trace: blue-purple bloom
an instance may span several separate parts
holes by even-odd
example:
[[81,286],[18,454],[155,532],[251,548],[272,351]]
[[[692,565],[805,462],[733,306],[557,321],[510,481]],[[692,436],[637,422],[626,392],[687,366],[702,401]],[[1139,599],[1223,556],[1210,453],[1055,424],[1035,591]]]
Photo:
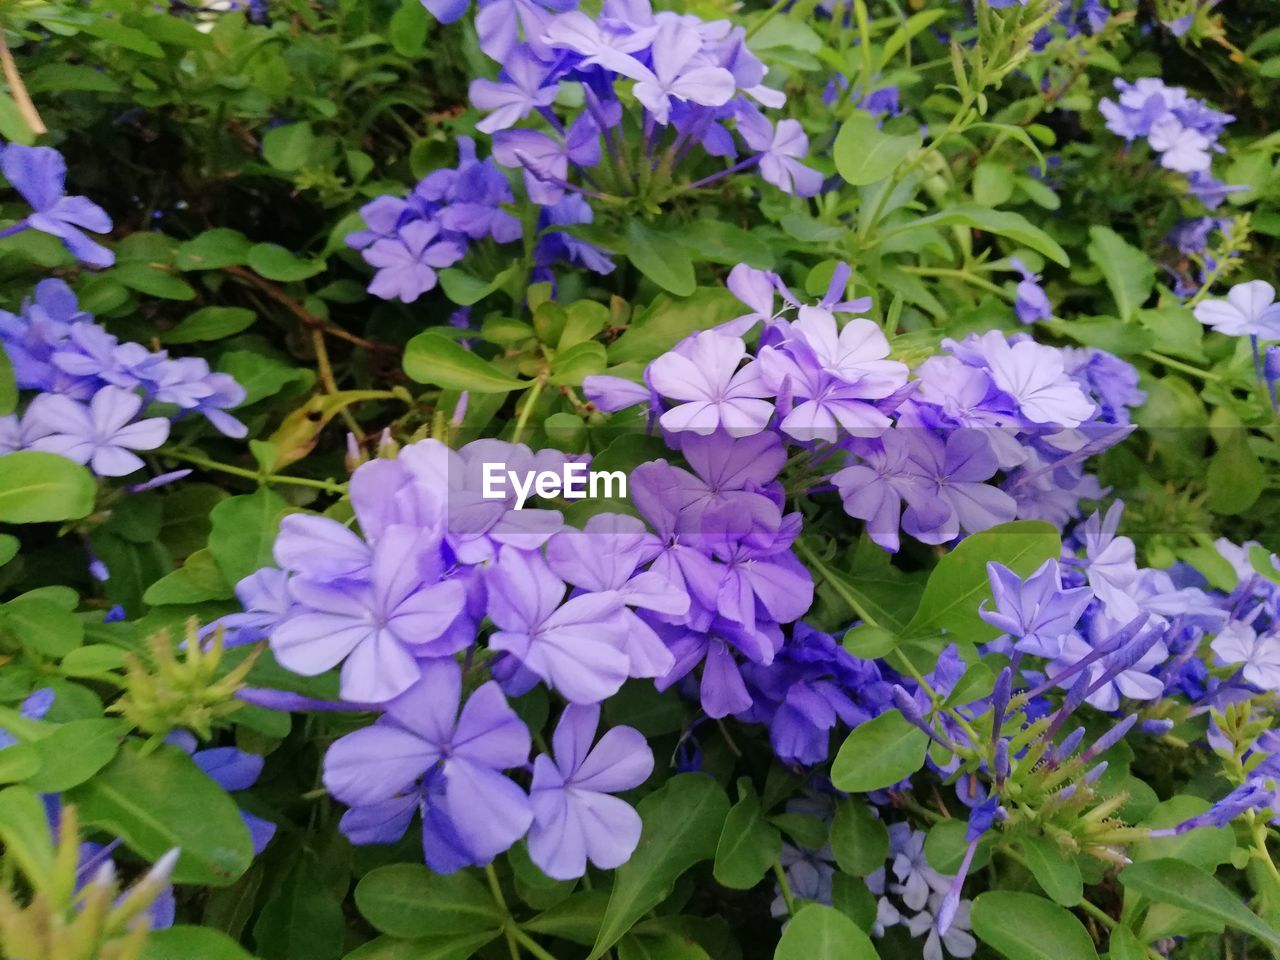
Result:
[[84,196],[69,196],[65,195],[66,162],[58,151],[50,147],[31,147],[12,143],[5,146],[0,154],[0,168],[9,182],[32,207],[33,212],[16,226],[8,229],[6,234],[29,228],[55,236],[79,260],[91,266],[110,267],[115,261],[114,253],[89,237],[86,233],[104,234],[112,229],[112,221],[104,210]]

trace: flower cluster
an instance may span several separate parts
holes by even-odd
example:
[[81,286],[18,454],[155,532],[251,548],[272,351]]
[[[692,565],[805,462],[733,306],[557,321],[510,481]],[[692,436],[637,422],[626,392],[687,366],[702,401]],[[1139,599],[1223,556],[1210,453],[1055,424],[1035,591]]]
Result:
[[1234,116],[1213,110],[1202,101],[1189,96],[1184,88],[1167,86],[1160,78],[1139,78],[1131,84],[1117,77],[1115,85],[1119,93],[1118,102],[1105,97],[1099,102],[1099,110],[1106,119],[1108,129],[1130,142],[1143,137],[1160,157],[1161,165],[1167,169],[1190,175],[1192,192],[1209,189],[1216,183],[1209,173],[1214,152],[1223,152],[1218,138]]
[[[168,437],[171,420],[199,413],[223,434],[238,438],[246,436],[246,426],[226,411],[244,401],[246,391],[229,375],[211,371],[206,361],[200,357],[170,358],[166,351],[153,351],[138,343],[120,341],[79,308],[75,295],[63,280],[42,280],[17,314],[0,310],[0,343],[8,356],[18,389],[37,392],[20,415],[0,416],[0,453],[29,449],[56,453],[88,466],[99,476],[125,476],[144,465],[136,452],[157,449]],[[177,409],[171,416],[142,416],[152,403]]]

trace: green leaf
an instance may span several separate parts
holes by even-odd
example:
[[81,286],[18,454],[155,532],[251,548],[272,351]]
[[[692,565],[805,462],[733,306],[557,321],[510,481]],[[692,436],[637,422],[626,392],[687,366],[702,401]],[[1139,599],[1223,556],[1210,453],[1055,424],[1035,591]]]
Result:
[[42,762],[39,771],[25,781],[28,786],[42,793],[61,793],[87,781],[114,759],[128,730],[127,725],[117,719],[80,719],[61,724],[48,735],[35,741],[33,745]]
[[1005,891],[993,891],[979,895],[972,904],[971,919],[973,933],[1009,960],[1097,960],[1097,954],[1090,936],[1079,920],[1064,908],[1036,895]]
[[1013,212],[988,209],[976,205],[964,204],[929,216],[913,220],[882,235],[881,241],[915,230],[943,226],[964,226],[1003,236],[1033,249],[1063,266],[1070,266],[1069,256],[1056,241],[1021,215]]
[[749,779],[745,777],[739,781],[739,800],[730,810],[724,822],[715,854],[714,877],[722,886],[745,891],[757,885],[778,856],[781,846],[781,834],[764,817],[759,799]]
[[557,385],[580,386],[585,377],[604,373],[607,363],[606,350],[603,344],[592,340],[577,343],[562,350],[557,350],[552,360],[550,383]]
[[628,933],[617,945],[617,960],[712,960],[706,951],[699,945],[681,934],[670,931],[660,931],[650,934]]
[[166,267],[156,267],[144,261],[119,261],[111,273],[113,278],[130,289],[158,298],[182,301],[194,300],[196,294],[195,289],[184,280],[174,274]]
[[1118,926],[1111,930],[1108,944],[1109,960],[1146,960],[1147,954],[1145,947],[1135,934],[1128,927]]
[[1248,909],[1237,895],[1228,889],[1208,872],[1184,861],[1165,858],[1134,864],[1119,874],[1119,880],[1126,889],[1159,903],[1170,904],[1196,915],[1224,923],[1243,931],[1265,942],[1274,951],[1280,951],[1280,933]]
[[679,774],[636,804],[644,824],[639,845],[629,861],[617,870],[608,906],[589,960],[597,960],[641,918],[669,895],[677,879],[690,867],[715,855],[721,829],[729,809],[728,799],[716,782],[702,774]]
[[627,257],[643,275],[664,289],[678,296],[690,296],[697,289],[693,264],[687,248],[668,237],[650,230],[639,218],[631,218],[628,223],[626,237]]
[[173,874],[173,882],[222,886],[232,884],[248,867],[254,857],[249,834],[236,803],[180,750],[166,745],[144,756],[134,744],[127,744],[97,776],[64,794],[67,800],[77,805],[84,826],[100,828],[120,838],[135,852],[153,862],[169,850],[179,848],[182,852]]
[[1083,880],[1076,861],[1050,841],[1042,837],[1029,836],[1023,839],[1022,848],[1029,868],[1042,889],[1053,900],[1062,906],[1071,907],[1080,903],[1083,895]]
[[707,217],[703,217],[686,224],[679,232],[680,241],[692,250],[699,259],[731,266],[744,263],[757,269],[771,270],[775,263],[775,258],[768,244],[759,236],[729,221]]
[[884,864],[889,851],[889,832],[883,821],[873,816],[866,804],[850,798],[843,798],[838,801],[830,832],[829,843],[839,869],[845,873],[860,877],[869,875]]
[[226,934],[218,930],[205,927],[186,925],[178,925],[165,929],[151,932],[147,937],[143,946],[140,960],[255,960],[252,956]]
[[10,534],[0,533],[0,567],[8,563],[18,554],[20,547],[20,542],[17,537]]
[[1006,202],[1012,195],[1014,184],[1010,170],[1001,164],[990,162],[983,162],[978,164],[974,171],[973,182],[973,195],[975,202],[983,206],[996,207]]
[[253,324],[257,315],[247,308],[208,306],[195,311],[170,330],[160,335],[161,342],[172,344],[180,344],[221,339],[241,332]]
[[407,938],[500,931],[505,916],[485,886],[473,874],[461,871],[447,875],[436,874],[421,864],[393,864],[375,869],[364,876],[356,887],[355,901],[362,915],[379,931],[397,937]]
[[[1180,860],[1207,869],[1212,869],[1230,860],[1236,845],[1235,834],[1231,827],[1201,826],[1178,835],[1137,841],[1130,848],[1130,856],[1136,862],[1168,858]],[[1203,798],[1184,795],[1176,795],[1156,806],[1142,821],[1140,826],[1156,829],[1174,827],[1206,812],[1212,804]]]
[[37,597],[19,597],[0,607],[0,628],[18,640],[22,646],[47,657],[57,659],[72,651],[83,643],[84,625],[75,615],[51,601]]
[[845,915],[832,907],[814,903],[801,908],[787,925],[774,954],[774,960],[878,960],[878,955],[870,939]]
[[1090,242],[1088,248],[1089,258],[1101,271],[1116,304],[1119,317],[1126,322],[1132,320],[1151,294],[1155,280],[1155,265],[1149,256],[1129,244],[1114,231],[1104,226],[1096,225],[1089,228]]
[[945,630],[948,639],[971,643],[987,642],[998,636],[1000,631],[981,620],[978,613],[981,602],[992,598],[986,564],[992,561],[1002,563],[1023,578],[1033,572],[1047,560],[1059,556],[1061,549],[1059,535],[1052,525],[1038,521],[1016,521],[999,525],[988,530],[965,538],[954,550],[943,556],[929,577],[917,611],[902,633],[909,638],[933,637]]
[[94,479],[85,467],[56,454],[34,451],[22,451],[0,456],[0,523],[29,523],[71,520],[87,516],[93,508],[96,491]]
[[0,791],[0,838],[3,842],[6,856],[14,859],[36,889],[47,888],[53,877],[55,868],[55,856],[46,807],[37,794],[27,787],[15,786]]
[[41,765],[41,758],[33,743],[12,743],[0,750],[0,784],[10,784],[29,780],[39,772]]
[[247,252],[247,263],[253,270],[266,279],[284,282],[291,282],[303,280],[322,272],[325,268],[324,260],[306,260],[298,257],[280,245],[269,243],[254,244]]
[[253,928],[256,950],[263,960],[340,960],[346,923],[341,902],[328,885],[316,882],[321,867],[316,852],[304,850],[301,857],[295,861],[287,876],[263,907]]
[[1266,487],[1267,477],[1266,472],[1248,443],[1246,430],[1242,428],[1224,430],[1225,436],[1219,436],[1217,449],[1210,460],[1205,479],[1209,494],[1209,506],[1213,512],[1225,515],[1240,515],[1253,506]]
[[843,179],[851,185],[860,186],[873,183],[891,175],[923,141],[919,131],[904,135],[888,135],[878,128],[876,119],[869,113],[860,110],[852,113],[849,119],[841,126],[834,143],[834,157],[837,170]]
[[417,382],[441,387],[445,389],[464,390],[476,393],[503,393],[528,387],[533,381],[522,381],[501,372],[487,361],[463,347],[448,337],[429,330],[412,338],[407,345],[403,361],[406,374]]
[[699,288],[693,295],[682,299],[674,299],[664,294],[656,297],[650,307],[634,319],[628,330],[608,348],[610,363],[615,365],[635,361],[647,363],[673,346],[690,333],[715,326],[742,314],[742,304],[725,288]]
[[425,50],[425,42],[430,21],[426,9],[419,0],[404,0],[391,18],[388,31],[388,38],[396,52],[405,57],[414,58],[422,55]]
[[924,764],[928,738],[924,731],[910,724],[896,708],[855,727],[839,749],[831,770],[831,779],[837,789],[849,793],[863,793],[890,787],[919,770]]
[[210,513],[212,526],[209,537],[208,548],[227,583],[234,585],[249,574],[273,563],[272,552],[281,517],[289,508],[288,502],[269,488],[263,487],[253,493],[220,501]]
[[229,599],[233,594],[233,586],[225,579],[209,550],[198,550],[187,558],[182,567],[167,574],[150,585],[143,594],[143,601],[151,606],[196,604],[211,600]]
[[247,265],[251,243],[240,231],[227,228],[215,228],[201,233],[189,241],[182,243],[175,252],[175,264],[180,270],[189,271],[220,269],[227,266]]
[[559,938],[590,947],[597,938],[610,895],[600,890],[582,890],[520,925],[524,930],[541,935]]
[[[490,280],[486,281],[476,277],[458,268],[447,268],[439,272],[440,285],[450,300],[459,305],[470,306],[506,285],[516,273],[519,264],[513,263],[512,265],[494,275]],[[424,9],[419,1],[418,8]]]
[[268,131],[262,138],[262,155],[271,166],[280,171],[291,172],[299,169],[309,160],[316,143],[316,138],[309,121],[278,126]]
[[6,351],[0,349],[0,416],[5,416],[13,413],[17,406],[18,394],[14,372],[12,364]]
[[407,940],[383,936],[367,943],[346,955],[343,960],[469,960],[477,955],[477,951],[496,937],[497,931],[450,936],[422,938]]
[[314,378],[313,372],[292,366],[272,357],[245,350],[235,350],[223,354],[218,365],[218,370],[231,376],[245,389],[246,398],[240,406],[245,407],[278,393],[291,383],[299,383],[309,387]]

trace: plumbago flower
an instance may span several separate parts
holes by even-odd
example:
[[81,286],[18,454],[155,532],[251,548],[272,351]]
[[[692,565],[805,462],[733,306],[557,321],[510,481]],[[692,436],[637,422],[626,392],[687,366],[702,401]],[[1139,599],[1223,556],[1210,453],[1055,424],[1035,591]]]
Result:
[[198,413],[223,434],[237,438],[245,436],[247,427],[227,411],[243,403],[246,391],[229,375],[211,371],[206,361],[197,357],[171,358],[166,351],[151,351],[139,343],[121,342],[79,308],[76,297],[64,280],[48,279],[40,282],[18,312],[0,311],[0,343],[14,371],[14,380],[19,390],[37,392],[19,413],[0,418],[0,450],[7,452],[30,449],[56,453],[86,465],[101,477],[128,476],[144,465],[136,453],[155,449],[168,439],[172,423]]
[[19,144],[9,144],[0,149],[0,170],[13,188],[19,192],[32,208],[32,213],[17,224],[3,231],[2,236],[12,235],[26,229],[32,229],[55,236],[80,261],[90,266],[107,267],[115,263],[114,253],[89,237],[86,233],[103,234],[113,229],[111,219],[102,208],[83,196],[65,195],[66,162],[58,151],[50,147],[30,147]]

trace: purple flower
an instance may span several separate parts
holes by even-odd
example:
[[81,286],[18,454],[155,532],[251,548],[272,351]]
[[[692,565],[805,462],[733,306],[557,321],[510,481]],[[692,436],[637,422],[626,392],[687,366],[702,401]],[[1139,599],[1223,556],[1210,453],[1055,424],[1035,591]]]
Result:
[[1020,321],[1025,324],[1052,319],[1052,307],[1045,292],[1039,283],[1039,276],[1029,270],[1016,258],[1012,258],[1010,264],[1023,276],[1017,287],[1017,297],[1015,303],[1015,311]]
[[566,707],[552,737],[554,756],[543,754],[535,759],[530,795],[533,818],[527,840],[530,857],[548,876],[561,880],[577,879],[585,873],[588,860],[599,869],[613,869],[625,863],[637,847],[643,823],[631,805],[610,795],[637,787],[647,779],[653,768],[653,755],[640,732],[624,725],[610,729],[591,747],[600,720],[600,707],[571,705]]
[[681,402],[660,417],[661,426],[672,432],[690,431],[706,436],[721,428],[734,437],[751,435],[762,431],[773,411],[773,405],[763,398],[771,394],[758,377],[759,369],[754,362],[738,369],[747,349],[740,338],[730,337],[713,330],[707,330],[693,335],[680,347],[657,358],[649,367],[649,379],[652,386],[661,396]]
[[378,271],[369,286],[369,292],[383,299],[399,299],[407,304],[413,302],[422,294],[434,288],[437,281],[436,269],[452,265],[464,256],[465,251],[459,243],[441,238],[439,224],[422,221],[414,221],[401,228],[396,237],[377,240],[363,252],[365,260]]
[[910,506],[903,516],[903,529],[924,543],[943,543],[954,539],[962,531],[975,533],[1014,519],[1017,506],[1007,493],[985,482],[997,472],[998,464],[983,431],[961,429],[950,434],[944,441],[929,433],[918,432],[909,455],[908,467],[916,482],[908,490],[907,496]]
[[415,810],[422,810],[424,855],[427,863],[436,872],[449,873],[468,865],[485,865],[523,836],[533,819],[527,795],[500,771],[525,765],[531,745],[529,733],[493,681],[481,685],[461,708],[462,676],[460,667],[450,659],[424,662],[420,680],[388,705],[386,712],[371,726],[343,736],[330,747],[324,759],[323,782],[332,795],[353,808],[341,820],[342,831],[356,843],[391,842],[403,834]]
[[1152,123],[1147,137],[1152,148],[1161,154],[1161,166],[1181,173],[1207,172],[1211,165],[1210,148],[1213,141],[1202,132],[1186,127],[1172,114],[1166,114]]
[[821,174],[800,162],[808,150],[808,139],[799,122],[793,119],[780,120],[775,128],[757,109],[741,109],[736,115],[738,132],[750,148],[760,152],[760,168],[763,178],[786,193],[801,197],[814,197],[821,189],[823,178]]
[[1254,280],[1236,285],[1229,291],[1225,300],[1206,300],[1196,306],[1193,311],[1197,320],[1219,332],[1231,336],[1252,336],[1269,340],[1280,340],[1280,304],[1275,303],[1275,289],[1268,281]]
[[458,648],[455,639],[445,633],[462,612],[467,594],[460,580],[442,580],[445,569],[439,532],[396,525],[381,532],[366,569],[340,572],[350,553],[329,553],[333,540],[316,533],[322,523],[344,530],[336,521],[298,516],[285,518],[276,555],[286,563],[292,554],[305,555],[308,562],[289,583],[292,611],[271,633],[271,647],[281,666],[305,676],[321,674],[341,662],[341,695],[347,700],[370,703],[383,702],[401,694],[418,679],[418,658],[449,654]]
[[49,147],[30,147],[11,143],[4,147],[0,159],[0,165],[5,177],[33,208],[33,212],[21,223],[27,227],[57,237],[77,259],[92,266],[103,267],[111,266],[115,261],[114,253],[87,236],[84,231],[102,234],[111,230],[113,224],[105,211],[84,196],[65,196],[66,162],[58,151]]
[[[964,345],[981,355],[996,387],[1016,401],[1020,413],[1030,422],[1036,424],[1053,424],[1069,428],[1077,427],[1094,414],[1094,405],[1084,394],[1077,383],[1066,374],[1062,355],[1058,350],[1025,339],[1010,343],[999,331],[991,331],[979,338],[973,338]],[[959,346],[954,341],[944,340],[943,345],[954,350]]]
[[1230,665],[1240,665],[1242,675],[1245,681],[1263,690],[1275,692],[1280,690],[1280,635],[1273,631],[1257,632],[1248,624],[1238,621],[1231,621],[1222,628],[1211,644],[1211,649],[1222,663]]
[[1058,561],[1050,559],[1024,581],[1003,564],[988,561],[987,568],[996,608],[988,611],[984,602],[978,612],[982,619],[1014,638],[1014,648],[1018,651],[1052,659],[1060,654],[1062,637],[1073,629],[1092,597],[1092,592],[1086,587],[1063,589]]
[[678,18],[662,19],[651,45],[652,71],[630,57],[630,63],[623,62],[615,69],[637,81],[632,89],[634,97],[648,108],[657,122],[663,124],[668,122],[673,99],[708,106],[720,106],[732,99],[737,87],[733,74],[722,67],[707,64],[698,57],[704,42],[698,30]]
[[619,614],[624,604],[616,591],[581,594],[564,601],[565,586],[540,555],[504,546],[496,563],[485,572],[489,617],[498,629],[489,640],[490,648],[508,653],[572,703],[595,704],[616,693],[629,674],[630,660],[626,648],[629,627]]
[[473,105],[481,110],[489,111],[489,115],[475,125],[482,132],[491,134],[510,127],[533,111],[550,106],[555,100],[558,84],[544,85],[548,75],[547,67],[528,52],[517,50],[503,61],[503,80],[498,82],[482,79],[473,80],[469,89],[469,96]]
[[68,397],[54,394],[42,394],[33,400],[23,417],[24,432],[30,437],[29,448],[59,454],[78,463],[89,465],[98,476],[124,476],[144,466],[143,461],[132,451],[154,449],[164,443],[169,433],[169,422],[160,417],[134,421],[142,406],[142,399],[130,391],[114,386],[104,386],[96,392],[87,406]]

